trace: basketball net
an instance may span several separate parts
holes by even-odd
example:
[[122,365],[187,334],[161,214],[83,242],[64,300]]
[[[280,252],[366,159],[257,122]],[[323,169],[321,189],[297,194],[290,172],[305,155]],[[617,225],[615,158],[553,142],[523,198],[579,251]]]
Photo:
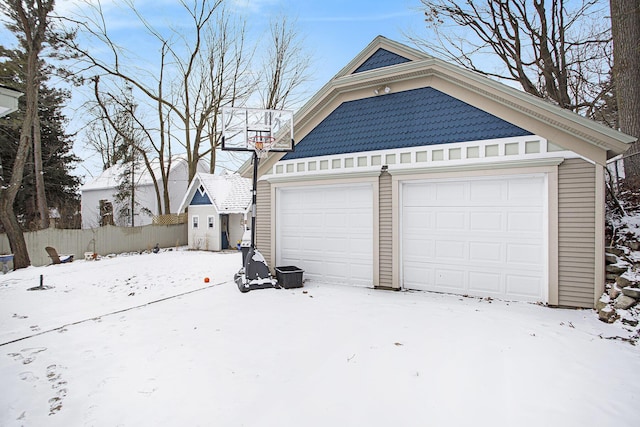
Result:
[[267,155],[269,151],[275,143],[275,138],[271,136],[254,136],[249,138],[249,141],[256,153],[259,159],[264,159]]

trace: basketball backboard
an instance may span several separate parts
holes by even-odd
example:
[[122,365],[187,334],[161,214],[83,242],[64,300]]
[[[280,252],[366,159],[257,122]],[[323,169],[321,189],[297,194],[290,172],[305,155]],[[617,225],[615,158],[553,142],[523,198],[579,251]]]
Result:
[[269,151],[284,152],[294,151],[293,128],[293,112],[288,110],[250,109],[252,108],[227,107],[222,109],[222,149],[229,151],[255,151],[256,141],[262,149],[262,142],[269,142]]

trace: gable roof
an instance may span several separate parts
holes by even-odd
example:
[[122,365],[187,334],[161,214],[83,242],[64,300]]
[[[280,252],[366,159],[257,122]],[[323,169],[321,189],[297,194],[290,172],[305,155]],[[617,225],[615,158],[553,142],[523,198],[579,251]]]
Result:
[[[391,94],[427,87],[432,88],[490,114],[532,134],[539,135],[554,144],[599,164],[605,164],[606,160],[626,151],[635,138],[617,131],[539,98],[479,74],[451,64],[379,35],[310,99],[294,116],[294,140],[299,143],[333,112],[346,102],[381,96],[373,93],[378,89],[388,87]],[[377,61],[378,66],[364,71],[360,67],[377,54],[381,49],[409,60],[392,64]],[[285,154],[281,153],[270,153],[266,160],[262,161],[259,167],[259,175],[269,170]],[[248,174],[250,165],[246,163],[241,170]],[[350,140],[342,143],[350,145]]]
[[412,147],[530,135],[532,133],[430,87],[426,87],[386,95],[344,102],[332,112],[297,144],[295,151],[285,155],[282,160],[367,151]]
[[218,213],[245,213],[251,204],[252,200],[251,187],[252,189],[252,181],[237,174],[231,174],[215,175],[207,173],[197,173],[188,188],[177,212],[182,212],[189,206],[196,195],[201,186],[208,197],[209,203],[213,205]]
[[[99,175],[92,180],[81,186],[80,191],[100,190],[114,188],[118,186],[122,179],[123,174],[126,173],[128,165],[117,164],[105,170]],[[136,187],[140,187],[148,185],[153,185],[153,179],[143,162],[136,163],[135,172]],[[171,172],[180,167],[187,167],[187,161],[184,155],[175,155],[171,157]],[[161,172],[159,159],[157,158],[151,161],[152,169],[155,177],[161,182]],[[207,162],[202,159],[198,166],[198,170],[203,170],[208,169],[205,164]],[[176,181],[172,179],[170,174],[170,181]]]
[[395,65],[410,61],[409,59],[401,55],[394,53],[380,47],[374,54],[369,57],[366,61],[353,71],[354,74],[361,72],[393,65]]

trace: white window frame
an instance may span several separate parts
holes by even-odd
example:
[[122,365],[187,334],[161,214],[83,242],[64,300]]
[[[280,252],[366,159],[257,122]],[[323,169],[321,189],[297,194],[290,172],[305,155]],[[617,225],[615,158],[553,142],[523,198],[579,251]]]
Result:
[[207,218],[207,228],[210,229],[214,229],[215,227],[215,216],[213,215],[208,215]]
[[198,229],[199,227],[199,215],[193,215],[191,225],[192,225],[192,229]]

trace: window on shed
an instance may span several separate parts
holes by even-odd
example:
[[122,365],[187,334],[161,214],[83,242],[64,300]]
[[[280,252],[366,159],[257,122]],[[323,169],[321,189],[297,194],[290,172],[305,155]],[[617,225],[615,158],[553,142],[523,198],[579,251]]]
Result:
[[199,224],[199,216],[195,215],[192,218],[192,227],[193,229],[197,229]]
[[215,224],[214,221],[215,216],[208,216],[207,219],[208,227],[209,229],[213,229]]

